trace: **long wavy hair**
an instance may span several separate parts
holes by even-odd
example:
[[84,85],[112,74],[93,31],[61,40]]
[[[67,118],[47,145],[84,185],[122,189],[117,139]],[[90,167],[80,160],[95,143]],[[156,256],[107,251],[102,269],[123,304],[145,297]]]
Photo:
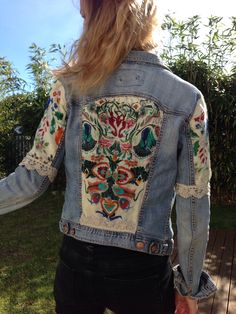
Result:
[[81,15],[85,17],[84,22],[83,31],[80,39],[74,42],[68,62],[64,64],[62,68],[53,72],[58,78],[62,77],[66,78],[70,81],[73,90],[77,90],[80,94],[84,95],[101,85],[120,64],[131,50],[141,50],[146,51],[154,49],[157,45],[154,34],[157,27],[157,11],[156,0],[85,0],[83,3],[83,13],[81,9]]

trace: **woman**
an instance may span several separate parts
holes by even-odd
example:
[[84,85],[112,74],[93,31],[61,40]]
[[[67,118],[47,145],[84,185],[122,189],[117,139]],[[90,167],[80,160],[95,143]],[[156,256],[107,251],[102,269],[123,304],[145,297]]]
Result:
[[[33,147],[13,173],[0,182],[0,213],[4,214],[30,203],[44,192],[55,177],[64,155],[67,181],[64,204],[59,228],[64,234],[55,280],[54,289],[57,313],[102,313],[107,306],[117,314],[132,313],[197,313],[197,300],[205,298],[215,292],[216,286],[202,269],[208,236],[209,216],[209,190],[210,170],[209,147],[207,129],[207,109],[202,95],[197,88],[182,80],[167,69],[156,55],[150,52],[157,46],[153,35],[157,25],[155,0],[139,0],[80,0],[81,14],[84,18],[84,28],[80,40],[76,42],[69,63],[55,73],[58,79],[52,88],[47,108],[36,133]],[[173,233],[170,217],[173,204],[176,198],[179,264],[172,269],[170,258],[173,248]]]

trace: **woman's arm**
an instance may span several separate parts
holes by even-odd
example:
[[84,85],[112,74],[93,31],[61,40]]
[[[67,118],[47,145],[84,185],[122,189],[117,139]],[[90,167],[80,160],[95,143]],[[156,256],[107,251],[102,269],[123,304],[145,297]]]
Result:
[[36,199],[44,192],[45,192],[49,185],[54,180],[64,155],[64,133],[66,125],[67,111],[67,103],[65,97],[65,91],[63,86],[60,81],[56,81],[53,85],[51,90],[46,109],[36,132],[32,149],[30,150],[14,172],[7,177],[0,180],[0,214],[4,214],[22,207]]
[[174,275],[175,287],[180,295],[187,296],[196,300],[205,298],[216,292],[216,287],[207,273],[202,270],[204,261],[209,231],[210,209],[210,181],[211,173],[209,147],[209,143],[207,121],[207,108],[203,97],[201,96],[197,103],[193,114],[190,120],[184,126],[180,136],[180,143],[178,161],[178,171],[176,189],[177,236],[179,264],[174,267]]

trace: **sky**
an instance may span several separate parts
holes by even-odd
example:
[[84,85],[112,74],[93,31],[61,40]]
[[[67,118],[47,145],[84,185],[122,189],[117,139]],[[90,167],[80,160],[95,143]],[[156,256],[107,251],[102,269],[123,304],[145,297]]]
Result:
[[[15,67],[26,81],[31,80],[26,70],[26,66],[29,62],[29,46],[34,42],[40,47],[48,49],[52,43],[57,43],[64,44],[69,48],[75,39],[77,39],[81,33],[83,20],[80,16],[79,11],[78,1],[74,0],[0,0],[0,56],[6,57]],[[169,0],[158,0],[160,12],[160,17],[167,13],[174,13],[177,18],[183,18],[192,16],[197,14],[206,17],[212,15],[217,15],[227,17],[234,15],[236,17],[236,1],[230,0],[219,1],[213,0],[200,0],[196,1],[184,0],[173,1]]]

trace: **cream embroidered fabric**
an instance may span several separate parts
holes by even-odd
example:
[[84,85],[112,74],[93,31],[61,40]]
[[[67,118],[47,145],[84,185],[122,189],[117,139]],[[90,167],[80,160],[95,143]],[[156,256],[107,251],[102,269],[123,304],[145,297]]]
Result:
[[43,163],[38,160],[34,157],[31,156],[29,152],[25,158],[24,158],[20,164],[20,165],[24,165],[28,170],[36,170],[40,176],[48,176],[49,180],[52,182],[56,176],[57,174],[57,169],[49,165]]
[[106,220],[102,217],[97,216],[87,217],[84,214],[80,219],[80,223],[81,225],[85,225],[90,227],[94,227],[101,228],[101,226],[103,230],[110,230],[120,232],[118,231],[127,232],[132,232],[134,233],[137,227],[137,223],[135,222],[135,218],[133,221],[127,220],[116,220],[112,221]]
[[56,81],[52,87],[48,101],[47,106],[36,133],[33,146],[19,165],[24,166],[29,170],[36,170],[38,174],[44,176],[48,176],[49,180],[53,181],[58,171],[51,165],[55,157],[57,149],[63,137],[65,129],[65,121],[67,110],[64,87],[62,85],[60,81]]
[[201,186],[197,186],[195,185],[189,186],[181,184],[176,184],[176,193],[184,198],[188,198],[192,196],[198,198],[200,198],[204,196],[205,195],[210,195],[210,186],[209,182],[207,186],[207,184],[205,184]]
[[163,113],[154,102],[140,97],[121,96],[117,97],[108,97],[86,103],[83,107],[82,117],[82,188],[81,188],[83,204],[82,214],[80,220],[80,224],[114,231],[135,232],[137,227],[139,213],[143,200],[151,167],[156,150],[163,120]]
[[194,113],[190,122],[190,132],[193,150],[193,158],[195,174],[195,185],[190,186],[182,184],[176,183],[176,193],[182,197],[187,198],[193,196],[199,198],[210,194],[210,183],[209,183],[211,175],[209,141],[207,125],[208,120],[207,115],[207,109],[203,96],[198,102],[195,109]]

